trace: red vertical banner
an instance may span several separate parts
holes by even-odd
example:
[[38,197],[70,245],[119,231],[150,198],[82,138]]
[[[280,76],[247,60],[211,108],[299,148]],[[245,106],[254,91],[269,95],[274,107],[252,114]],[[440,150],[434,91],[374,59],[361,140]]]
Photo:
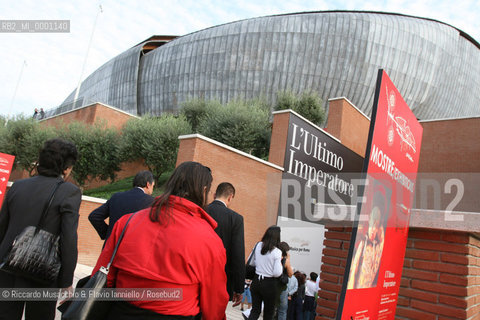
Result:
[[409,220],[414,194],[423,129],[383,69],[379,70],[377,84],[367,147],[364,163],[365,183],[362,197],[357,206],[357,218],[354,226],[337,317],[337,320],[377,320],[394,319],[408,234]]
[[7,184],[8,183],[11,171],[14,161],[15,157],[11,155],[2,153],[0,153],[0,207],[1,207],[6,192]]

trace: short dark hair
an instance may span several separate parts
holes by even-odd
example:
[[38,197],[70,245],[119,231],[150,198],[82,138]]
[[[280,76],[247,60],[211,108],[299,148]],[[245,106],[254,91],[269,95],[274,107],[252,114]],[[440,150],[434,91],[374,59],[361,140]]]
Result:
[[314,272],[311,272],[310,274],[310,278],[312,281],[316,281],[318,277],[318,274]]
[[[210,192],[211,184],[213,179],[210,168],[207,167],[197,162],[188,161],[180,164],[173,172],[166,184],[164,193],[155,199],[150,212],[150,217],[151,221],[163,224],[168,224],[172,216],[171,204],[168,198],[172,195],[185,198],[203,208],[206,203],[206,194]],[[206,191],[204,194],[204,187],[206,187]]]
[[270,226],[266,231],[261,240],[263,244],[263,246],[261,250],[261,254],[264,255],[272,250],[279,245],[280,241],[280,230],[281,230],[279,226],[273,225],[275,226]]
[[40,176],[57,177],[63,174],[64,170],[74,165],[78,158],[78,152],[75,144],[69,141],[57,138],[46,141],[39,153],[38,165],[37,170]]
[[287,243],[283,241],[279,243],[278,247],[282,252],[282,256],[286,256],[288,251],[290,250],[290,248],[288,244],[289,243]]
[[152,172],[151,172],[147,170],[143,170],[143,171],[138,172],[135,176],[133,180],[133,187],[139,187],[143,188],[147,186],[147,183],[153,183],[154,179]]
[[231,195],[235,196],[235,189],[231,183],[227,182],[221,182],[217,187],[215,195],[216,199],[218,197],[227,197]]

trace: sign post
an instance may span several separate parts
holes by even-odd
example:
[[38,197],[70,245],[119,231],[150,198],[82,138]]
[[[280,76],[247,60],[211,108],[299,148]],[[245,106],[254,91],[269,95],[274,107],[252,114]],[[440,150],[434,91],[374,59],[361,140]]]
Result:
[[0,153],[0,207],[1,207],[5,195],[7,184],[8,183],[11,171],[15,157],[11,155],[2,153]]
[[282,184],[278,216],[312,223],[323,224],[325,220],[337,218],[333,213],[327,212],[324,205],[345,206],[354,206],[357,193],[356,186],[353,180],[358,178],[358,174],[362,171],[363,158],[346,147],[337,139],[298,115],[292,112],[289,119],[289,126],[284,163],[285,170],[282,176]]
[[290,244],[290,253],[297,269],[307,272],[320,272],[323,243],[325,231],[324,220],[341,220],[342,208],[344,213],[348,209],[350,214],[354,214],[355,202],[357,191],[354,183],[362,169],[363,158],[340,143],[340,141],[306,119],[294,112],[288,111],[280,111],[290,113],[289,117],[284,162],[284,166],[277,223],[282,229],[282,239]]
[[364,163],[364,190],[359,192],[361,201],[357,204],[357,214],[354,225],[337,316],[337,320],[394,320],[408,233],[409,221],[414,194],[423,129],[383,69],[379,70],[366,153]]

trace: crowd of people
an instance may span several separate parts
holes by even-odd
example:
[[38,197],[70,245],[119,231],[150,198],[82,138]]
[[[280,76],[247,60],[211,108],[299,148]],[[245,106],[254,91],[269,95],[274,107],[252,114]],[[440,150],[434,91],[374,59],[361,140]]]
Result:
[[315,316],[316,302],[316,296],[319,289],[318,275],[312,271],[308,280],[306,274],[298,270],[294,272],[290,259],[290,248],[287,242],[280,242],[280,227],[276,226],[271,226],[267,230],[259,243],[255,244],[255,249],[251,254],[253,256],[249,263],[255,266],[255,275],[251,285],[252,308],[243,313],[245,319],[258,319],[263,310],[263,319],[292,320],[313,320]]
[[[92,275],[108,264],[113,255],[114,259],[109,269],[107,280],[108,288],[162,288],[181,289],[182,299],[114,300],[105,319],[191,319],[224,320],[228,301],[244,309],[245,303],[250,312],[247,319],[258,319],[263,309],[263,319],[313,319],[315,312],[315,296],[318,290],[318,276],[312,271],[308,280],[302,272],[294,272],[291,264],[288,244],[281,241],[279,226],[268,227],[249,260],[255,268],[255,275],[252,280],[245,281],[244,217],[229,208],[235,196],[235,187],[226,181],[217,186],[213,202],[208,198],[213,179],[211,170],[199,162],[183,162],[175,169],[165,185],[163,194],[154,199],[151,195],[154,187],[153,175],[148,171],[141,171],[135,176],[131,190],[115,194],[103,205],[91,212],[89,219],[101,239],[105,240],[103,249],[93,270]],[[77,186],[66,181],[78,157],[75,144],[61,139],[51,139],[46,142],[39,155],[37,176],[16,181],[9,190],[3,203],[0,215],[0,261],[4,260],[14,240],[25,227],[38,224],[43,208],[47,208],[45,229],[60,236],[61,267],[57,280],[50,284],[50,288],[61,288],[62,292],[72,293],[73,275],[77,261],[77,232],[81,192]],[[25,311],[25,319],[54,319],[57,301],[16,301],[0,300],[0,319],[20,320]],[[0,288],[40,288],[46,286],[20,275],[3,272],[0,265]],[[58,184],[58,189],[50,205],[46,207],[52,187]]]

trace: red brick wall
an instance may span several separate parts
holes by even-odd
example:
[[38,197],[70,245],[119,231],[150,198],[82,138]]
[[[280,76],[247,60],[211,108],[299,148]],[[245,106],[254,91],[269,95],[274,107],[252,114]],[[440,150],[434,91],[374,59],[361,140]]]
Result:
[[480,118],[469,118],[465,119],[456,119],[433,121],[422,121],[423,133],[419,165],[419,172],[480,172],[480,162],[471,160],[480,159],[480,129]]
[[351,228],[341,227],[332,227],[326,226],[324,245],[320,278],[320,284],[319,297],[317,303],[317,315],[316,319],[335,319],[337,309],[342,287],[351,234]]
[[480,306],[480,241],[476,236],[467,233],[431,231],[423,229],[410,229],[402,277],[402,282],[399,294],[401,298],[397,311],[398,319],[469,319],[473,316],[479,318]]
[[[107,127],[121,130],[122,128],[128,120],[134,118],[134,116],[114,108],[98,103],[96,103],[91,105],[57,116],[40,121],[41,126],[48,126],[59,127],[63,125],[67,125],[74,121],[80,122],[91,125],[99,121],[106,123]],[[121,179],[135,175],[138,171],[149,169],[143,164],[143,160],[138,161],[123,163],[120,166],[120,170],[117,174],[117,179]],[[96,179],[85,184],[84,189],[86,190],[103,186],[109,184],[109,181],[104,181]],[[16,170],[12,172],[10,179],[12,181],[29,177],[28,172]]]
[[[480,319],[480,239],[478,235],[461,232],[450,232],[430,230],[418,228],[410,228],[396,314],[396,319],[444,320],[449,319]],[[316,319],[335,319],[337,307],[343,281],[343,277],[351,234],[351,228],[329,227],[325,236],[322,266],[320,277],[320,287],[317,311],[319,315]]]
[[290,112],[286,112],[282,113],[278,113],[273,116],[273,122],[271,139],[269,151],[269,162],[273,163],[282,167],[283,167],[284,163],[285,154],[288,132],[288,127],[290,115]]
[[94,266],[101,252],[104,241],[100,239],[100,238],[96,231],[90,223],[88,219],[88,214],[101,205],[103,203],[95,202],[83,199],[80,207],[79,214],[78,239],[78,263],[83,264],[90,266]]
[[75,110],[50,118],[40,121],[40,125],[57,127],[64,124],[68,124],[75,121],[87,124],[93,124],[99,121],[102,121],[106,123],[108,127],[113,127],[120,130],[126,122],[134,116],[115,108],[109,107],[99,103],[94,103],[94,104]]
[[329,106],[327,123],[325,130],[340,140],[342,144],[363,157],[365,153],[370,123],[370,119],[368,118],[348,101],[344,98],[329,99]]
[[[421,122],[423,129],[423,135],[419,163],[419,176],[416,180],[424,178],[424,182],[431,178],[438,183],[439,190],[443,191],[448,180],[453,178],[462,181],[464,191],[460,202],[456,204],[454,211],[463,211],[478,212],[480,205],[480,199],[478,195],[478,186],[480,178],[480,129],[480,118],[468,118]],[[415,207],[425,209],[445,209],[449,204],[454,202],[456,192],[441,192],[435,196],[431,193],[422,197],[422,186],[417,183]]]

